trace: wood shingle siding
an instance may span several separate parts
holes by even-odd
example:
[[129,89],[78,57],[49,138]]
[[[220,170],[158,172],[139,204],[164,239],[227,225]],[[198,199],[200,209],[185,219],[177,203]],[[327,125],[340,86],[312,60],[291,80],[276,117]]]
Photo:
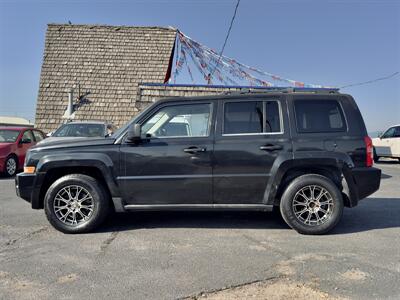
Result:
[[[137,86],[141,83],[152,82],[163,83],[168,69],[168,65],[172,54],[177,30],[167,28],[89,25],[48,24],[44,55],[40,80],[35,122],[37,127],[47,132],[54,130],[64,121],[62,117],[67,107],[69,89],[74,88],[75,120],[104,120],[112,122],[117,126],[121,126],[133,117],[138,111],[137,98],[140,93]],[[79,101],[77,96],[82,96],[89,93]]]

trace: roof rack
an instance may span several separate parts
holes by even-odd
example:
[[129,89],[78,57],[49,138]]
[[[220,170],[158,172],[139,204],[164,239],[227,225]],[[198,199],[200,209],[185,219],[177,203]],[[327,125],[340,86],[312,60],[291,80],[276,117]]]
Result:
[[175,84],[153,83],[142,83],[139,85],[146,86],[153,86],[176,87],[184,87],[188,88],[192,87],[205,88],[219,88],[228,89],[226,88],[234,89],[238,89],[241,91],[226,91],[225,94],[233,94],[238,93],[242,94],[249,93],[263,93],[270,92],[293,93],[330,93],[328,94],[334,93],[338,93],[340,88],[328,87],[324,88],[304,87],[270,87],[252,86],[214,85],[189,84]]
[[247,87],[245,88],[241,88],[240,92],[234,91],[228,91],[224,93],[227,94],[233,94],[240,93],[238,94],[255,93],[269,93],[267,92],[274,93],[278,92],[283,93],[324,93],[329,94],[338,93],[340,89],[336,88],[305,88],[283,87],[271,87],[261,88]]

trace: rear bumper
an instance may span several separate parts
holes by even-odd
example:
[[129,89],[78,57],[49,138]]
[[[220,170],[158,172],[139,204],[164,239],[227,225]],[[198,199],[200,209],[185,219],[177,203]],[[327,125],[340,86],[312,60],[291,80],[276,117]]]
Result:
[[358,191],[358,200],[362,200],[372,194],[378,190],[380,186],[381,174],[381,170],[373,167],[367,168],[356,168],[352,170],[353,177]]
[[345,192],[348,196],[350,202],[348,206],[352,207],[357,205],[359,200],[364,199],[378,190],[380,186],[381,174],[381,170],[373,167],[364,167],[360,168],[347,169],[344,173],[346,181]]
[[36,174],[32,174],[20,173],[15,177],[15,184],[16,192],[17,196],[18,196],[31,204],[32,208],[37,209],[42,208],[39,199],[40,189],[40,185],[37,185],[38,177],[40,177]]

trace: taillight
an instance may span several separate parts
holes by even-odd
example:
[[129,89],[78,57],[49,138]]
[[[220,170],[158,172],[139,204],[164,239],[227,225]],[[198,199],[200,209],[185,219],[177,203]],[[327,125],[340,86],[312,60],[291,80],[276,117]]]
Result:
[[368,136],[367,135],[364,139],[366,148],[366,166],[369,167],[373,166],[373,148],[372,139]]

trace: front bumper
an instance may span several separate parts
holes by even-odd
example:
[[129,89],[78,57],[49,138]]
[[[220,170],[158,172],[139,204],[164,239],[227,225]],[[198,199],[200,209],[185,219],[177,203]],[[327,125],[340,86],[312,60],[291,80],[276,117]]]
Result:
[[38,174],[32,174],[20,173],[15,177],[15,181],[16,195],[25,200],[31,204],[32,208],[37,209],[42,208],[39,197],[40,193],[40,184],[37,184],[40,177]]

